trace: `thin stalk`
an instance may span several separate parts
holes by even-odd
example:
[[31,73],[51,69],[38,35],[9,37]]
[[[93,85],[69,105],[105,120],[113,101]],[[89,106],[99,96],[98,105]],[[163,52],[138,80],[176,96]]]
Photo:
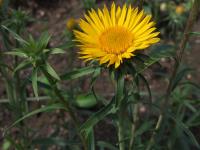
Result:
[[138,104],[134,104],[133,117],[133,122],[131,132],[131,137],[129,145],[129,150],[132,150],[133,148],[134,143],[135,139],[135,134],[138,122],[139,118],[138,117],[138,111],[139,105]]
[[169,84],[167,89],[165,98],[163,103],[161,107],[161,109],[156,126],[152,135],[150,139],[150,141],[146,149],[146,150],[150,150],[154,144],[155,143],[155,139],[157,131],[160,129],[162,122],[165,116],[164,117],[166,109],[167,111],[170,96],[172,91],[172,87],[174,79],[176,76],[181,63],[182,59],[185,49],[187,43],[189,38],[189,34],[191,31],[197,17],[200,6],[200,0],[195,0],[193,4],[192,9],[191,9],[189,17],[187,21],[186,27],[184,31],[183,37],[180,44],[179,48],[177,52],[176,58],[177,58],[175,63],[174,70],[170,79]]
[[[59,89],[58,88],[56,84],[55,86],[54,80],[48,73],[44,68],[41,68],[43,73],[44,74],[51,85],[53,90],[55,94],[63,105],[67,108],[69,114],[75,126],[75,127],[77,130],[78,131],[78,129],[80,126],[80,124],[75,114],[75,113],[68,102],[65,99],[62,95]],[[80,133],[78,132],[78,133],[79,136],[82,142],[84,149],[85,150],[87,150],[87,143],[84,136]]]
[[[37,100],[41,101],[45,101],[51,99],[49,96],[41,96],[37,98],[35,97],[27,97],[27,101],[30,102],[39,102]],[[4,99],[0,99],[0,104],[3,103],[9,103],[10,99],[8,98],[10,97]]]
[[124,135],[124,127],[123,129],[124,123],[123,125],[124,119],[123,120],[124,115],[123,117],[123,112],[119,112],[118,116],[119,118],[118,122],[119,120],[118,125],[118,134],[119,146],[119,150],[125,150]]
[[141,10],[143,6],[144,0],[140,0],[139,7],[140,11]]
[[[3,67],[0,67],[0,73],[1,73],[4,80],[6,89],[6,93],[8,97],[8,101],[9,99],[8,103],[14,103],[10,101],[13,101],[14,98],[12,88],[13,90],[12,85],[10,81],[12,80],[8,77],[8,75],[6,71]],[[1,100],[0,104],[2,102]]]
[[124,131],[124,108],[122,103],[124,95],[124,78],[121,76],[116,79],[116,96],[115,94],[116,102],[116,106],[118,109],[118,134],[119,150],[125,150]]

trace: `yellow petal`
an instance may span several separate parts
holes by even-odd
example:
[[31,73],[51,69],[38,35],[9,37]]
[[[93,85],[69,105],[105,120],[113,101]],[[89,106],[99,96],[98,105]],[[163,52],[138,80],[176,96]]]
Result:
[[113,1],[111,8],[111,13],[112,25],[114,26],[116,23],[116,10],[115,3]]
[[122,26],[126,17],[126,15],[127,9],[126,4],[125,4],[122,9],[121,15],[118,21],[118,25],[121,26]]

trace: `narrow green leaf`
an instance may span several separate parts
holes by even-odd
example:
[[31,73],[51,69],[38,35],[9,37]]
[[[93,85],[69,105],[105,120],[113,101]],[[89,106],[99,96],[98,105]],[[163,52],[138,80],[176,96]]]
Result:
[[153,125],[153,121],[147,121],[143,123],[142,124],[137,130],[136,129],[135,136],[139,136],[146,132],[146,131],[150,130],[150,129]]
[[22,44],[26,44],[27,46],[28,42],[26,41],[13,31],[6,27],[7,26],[2,25],[3,28],[10,32],[13,37]]
[[190,116],[186,123],[186,125],[191,126],[193,126],[194,122],[199,119],[200,114],[200,110],[197,112],[193,114],[195,115],[191,115],[191,118]]
[[193,71],[193,69],[189,68],[184,68],[182,69],[178,72],[176,76],[173,80],[172,85],[172,90],[174,90],[182,79],[188,74],[186,73]]
[[193,112],[197,112],[197,110],[189,101],[185,100],[184,102],[183,100],[183,103],[187,108]]
[[62,49],[58,48],[55,48],[51,49],[50,53],[53,54],[64,54],[66,52]]
[[193,82],[189,81],[185,81],[185,82],[178,83],[181,85],[187,85],[187,84],[192,86],[200,90],[200,85],[197,84]]
[[30,112],[14,122],[12,125],[5,129],[4,133],[5,133],[11,128],[16,125],[20,122],[30,117],[39,113],[46,112],[54,111],[55,110],[59,109],[63,109],[67,111],[67,110],[62,104],[56,103],[58,104],[53,104],[45,106],[41,108],[35,110],[31,112]]
[[62,45],[58,46],[58,48],[64,49],[68,49],[74,47],[75,46],[75,42],[73,41],[68,41],[66,42]]
[[17,66],[13,72],[14,75],[16,72],[21,70],[31,65],[31,62],[27,60],[26,60],[24,61],[23,61]]
[[79,69],[63,74],[62,76],[61,74],[61,79],[64,80],[70,80],[82,77],[90,74],[94,73],[96,69],[97,69],[99,68],[91,67],[86,67],[84,68]]
[[190,32],[191,35],[195,35],[200,36],[200,32]]
[[48,73],[54,78],[58,80],[60,80],[60,78],[56,72],[50,65],[49,63],[46,63],[45,68]]
[[[174,47],[170,45],[166,45],[162,44],[164,45],[157,45],[152,47],[150,51],[150,52],[146,58],[142,57],[145,55],[139,56],[138,56],[142,61],[143,65],[139,65],[139,68],[137,65],[135,66],[138,74],[141,73],[149,67],[160,60],[161,58],[165,58],[174,57],[175,55],[175,47]],[[134,57],[133,58],[134,60]]]
[[45,89],[49,90],[52,89],[50,85],[47,83],[43,81],[40,81],[40,79],[38,79],[38,86]]
[[51,37],[48,32],[43,32],[45,33],[42,33],[41,37],[39,39],[38,47],[39,49],[43,49],[47,47],[48,44]]
[[200,146],[198,142],[193,134],[189,129],[188,126],[178,119],[179,118],[174,117],[174,115],[172,115],[172,114],[168,112],[167,114],[171,119],[172,117],[172,121],[173,119],[175,123],[176,122],[179,127],[187,134],[191,141],[196,147],[196,148],[200,148]]
[[109,114],[116,112],[116,108],[114,106],[115,99],[113,97],[113,99],[109,104],[93,114],[86,122],[82,124],[79,130],[82,131],[80,132],[86,131],[87,134],[93,126],[97,124],[97,123],[103,119]]
[[24,58],[28,58],[28,57],[24,52],[16,51],[12,51],[8,52],[3,53],[9,55],[18,56]]
[[38,101],[38,80],[37,76],[39,76],[37,74],[38,70],[39,69],[35,68],[32,73],[32,85],[34,93]]

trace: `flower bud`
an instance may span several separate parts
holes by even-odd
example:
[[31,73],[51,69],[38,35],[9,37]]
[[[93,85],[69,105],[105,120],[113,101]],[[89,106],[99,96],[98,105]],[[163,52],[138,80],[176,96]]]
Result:
[[175,12],[176,10],[176,14],[180,15],[184,13],[185,11],[185,7],[183,5],[179,5],[177,6]]
[[160,4],[160,10],[163,12],[167,10],[167,4],[163,2],[163,3]]
[[0,8],[2,6],[3,2],[3,0],[0,0]]
[[78,21],[74,18],[69,18],[66,23],[66,28],[71,31],[72,30],[74,29],[77,24]]

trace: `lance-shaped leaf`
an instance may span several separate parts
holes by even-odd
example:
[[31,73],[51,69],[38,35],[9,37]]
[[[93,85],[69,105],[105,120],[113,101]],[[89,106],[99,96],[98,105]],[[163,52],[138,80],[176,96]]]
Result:
[[13,37],[22,44],[28,45],[27,44],[29,43],[26,41],[13,31],[6,27],[7,26],[2,25],[3,28],[10,32]]
[[189,72],[193,71],[195,69],[187,68],[183,68],[182,70],[181,68],[173,80],[172,85],[172,90],[174,90],[180,82],[188,73]]
[[108,115],[117,111],[114,104],[115,100],[115,98],[113,98],[111,102],[106,106],[101,109],[95,113],[90,117],[89,118],[86,122],[82,124],[79,130],[82,132],[84,132],[86,133],[87,136],[89,132],[90,133],[91,128],[93,128],[94,126],[95,125],[100,121],[106,117]]
[[45,68],[48,73],[54,78],[58,80],[60,80],[60,78],[56,72],[51,66],[50,64],[46,62]]
[[38,46],[37,44],[38,48],[39,49],[41,50],[46,48],[48,44],[51,37],[48,33],[49,32],[44,32],[39,39]]
[[16,125],[20,122],[30,117],[39,113],[45,112],[49,112],[59,109],[63,109],[67,111],[68,111],[62,104],[58,103],[57,104],[53,104],[45,106],[41,108],[40,108],[28,113],[14,122],[12,125],[5,129],[4,133],[5,133],[11,128]]
[[62,49],[58,48],[54,48],[50,50],[50,54],[64,54],[66,52]]
[[28,67],[31,66],[31,62],[29,60],[25,60],[20,63],[18,65],[14,70],[13,73],[14,74],[18,71],[19,71]]
[[23,58],[28,58],[28,57],[24,52],[18,51],[11,51],[9,52],[5,52],[4,54],[16,56]]
[[191,36],[192,35],[200,36],[200,32],[190,32]]
[[168,112],[167,111],[167,115],[176,123],[178,127],[184,131],[187,135],[188,137],[196,148],[199,149],[200,149],[200,145],[195,137],[186,124],[184,123],[180,120],[178,119],[180,118],[177,118],[172,114]]
[[61,74],[61,79],[64,80],[70,80],[82,77],[93,73],[97,70],[95,69],[99,69],[101,68],[91,67],[86,67],[84,68],[79,69],[63,74],[62,76]]
[[[135,66],[138,74],[143,72],[146,69],[152,65],[157,62],[162,58],[167,58],[176,56],[175,55],[175,47],[174,47],[170,45],[160,45],[156,46],[152,47],[152,48],[149,54],[148,55],[144,55],[144,54],[136,56],[137,61]],[[133,59],[134,61],[134,56]]]

